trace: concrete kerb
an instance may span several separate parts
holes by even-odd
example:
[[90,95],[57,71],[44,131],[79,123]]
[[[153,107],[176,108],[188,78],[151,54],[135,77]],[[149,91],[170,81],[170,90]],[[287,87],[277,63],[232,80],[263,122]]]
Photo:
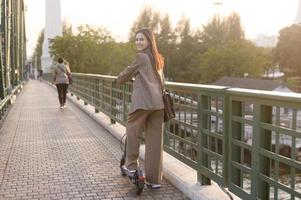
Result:
[[[197,180],[197,172],[193,169],[187,165],[165,152],[163,154],[163,175],[167,180],[181,191],[188,197],[192,200],[212,200],[231,199],[228,195],[222,191],[216,183],[212,181],[211,185],[202,186]],[[118,123],[114,124],[110,124],[110,118],[101,112],[95,114],[95,108],[90,105],[84,105],[84,101],[80,100],[77,100],[76,96],[72,96],[68,93],[68,99],[75,105],[83,111],[103,127],[116,138],[120,141],[125,133],[125,127]],[[145,149],[144,145],[141,145],[140,150],[140,158],[144,161],[144,155]],[[241,199],[231,193],[233,199],[237,200]]]

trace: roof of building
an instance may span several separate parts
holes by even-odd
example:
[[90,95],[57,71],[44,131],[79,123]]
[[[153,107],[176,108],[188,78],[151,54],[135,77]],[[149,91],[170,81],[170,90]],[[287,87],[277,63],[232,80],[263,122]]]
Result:
[[222,77],[222,78],[213,83],[212,85],[226,86],[230,87],[234,87],[247,89],[264,90],[272,91],[281,86],[287,87],[286,86],[282,81],[278,80],[267,80],[259,79],[247,78],[227,77]]

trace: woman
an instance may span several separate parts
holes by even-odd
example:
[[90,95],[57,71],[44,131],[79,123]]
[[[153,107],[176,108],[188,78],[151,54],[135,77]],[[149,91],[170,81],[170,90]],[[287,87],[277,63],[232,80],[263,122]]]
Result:
[[145,167],[146,183],[153,188],[160,188],[162,179],[162,165],[163,143],[163,129],[164,107],[161,88],[164,82],[163,71],[164,60],[158,51],[154,35],[151,30],[144,28],[136,32],[136,39],[135,43],[138,51],[138,53],[133,63],[121,72],[118,76],[117,83],[125,83],[135,77],[131,99],[131,105],[128,116],[126,131],[127,135],[126,158],[125,164],[122,169],[132,174],[137,169],[140,143],[140,137],[143,130],[145,131]]
[[55,68],[54,71],[53,81],[57,88],[59,101],[60,105],[60,109],[64,108],[65,107],[66,97],[68,86],[69,82],[68,77],[69,76],[71,72],[69,66],[69,65],[64,63],[64,59],[60,57],[59,59],[58,57],[58,63]]

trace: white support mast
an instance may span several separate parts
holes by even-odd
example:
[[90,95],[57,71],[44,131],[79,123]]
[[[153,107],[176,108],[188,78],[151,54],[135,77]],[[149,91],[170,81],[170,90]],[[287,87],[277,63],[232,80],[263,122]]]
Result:
[[46,0],[46,15],[45,13],[46,18],[45,22],[44,39],[42,53],[41,62],[43,71],[46,73],[52,72],[50,68],[53,63],[53,61],[49,53],[49,39],[52,39],[58,36],[62,35],[62,31],[61,12],[61,4],[60,0]]
[[296,18],[294,23],[297,24],[301,24],[301,0],[299,0],[298,10],[297,13]]

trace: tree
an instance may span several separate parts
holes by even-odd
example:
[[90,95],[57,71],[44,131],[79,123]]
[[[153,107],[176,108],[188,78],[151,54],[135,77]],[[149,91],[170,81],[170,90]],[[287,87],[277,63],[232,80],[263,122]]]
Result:
[[232,13],[227,17],[226,17],[224,21],[224,25],[226,30],[225,40],[228,42],[229,41],[240,41],[245,39],[244,32],[244,30],[242,29],[240,17],[237,13]]
[[200,56],[199,63],[199,70],[201,73],[200,82],[207,83],[211,83],[215,81],[224,76],[239,77],[243,77],[245,73],[254,78],[260,77],[263,73],[264,69],[270,66],[269,58],[262,52],[263,50],[256,47],[249,41],[240,42],[236,41],[230,42],[222,48],[211,48],[205,53]]
[[292,25],[292,26],[281,29],[279,33],[279,40],[276,47],[273,50],[273,55],[274,61],[275,63],[279,63],[280,69],[285,72],[286,77],[293,76],[298,76],[300,80],[300,85],[301,83],[301,30],[301,26],[299,25]]
[[33,60],[33,64],[36,64],[35,68],[40,69],[41,69],[41,64],[42,48],[44,40],[44,28],[40,33],[38,37],[37,43],[35,48],[34,51],[32,59]]
[[244,34],[244,30],[242,29],[240,17],[239,15],[235,13],[231,13],[228,17],[222,18],[218,15],[215,15],[212,19],[207,25],[203,26],[203,29],[200,34],[201,36],[200,40],[201,39],[204,44],[207,48],[217,48],[222,47],[228,43],[228,42],[245,40]]
[[160,53],[163,55],[165,64],[164,67],[164,72],[167,79],[169,79],[171,74],[171,67],[173,67],[173,61],[175,56],[176,46],[176,37],[170,22],[169,16],[166,13],[162,18],[160,13],[153,11],[151,7],[144,7],[141,12],[138,18],[134,23],[131,29],[130,36],[130,42],[134,44],[136,31],[142,28],[148,28],[152,30],[157,40],[157,45]]
[[64,21],[63,24],[63,35],[73,35],[72,27],[71,23],[70,25],[67,21]]
[[199,56],[198,67],[201,75],[198,81],[205,83],[211,83],[224,76],[243,77],[246,72],[251,77],[260,77],[264,70],[271,66],[271,51],[263,48],[258,48],[249,41],[245,39],[239,15],[235,13],[231,13],[227,18],[222,19],[218,16],[214,16],[212,20],[205,26],[203,26],[203,31],[200,32],[200,39],[205,48],[205,52]]
[[171,67],[170,72],[170,76],[171,80],[175,81],[184,82],[189,82],[196,83],[199,79],[200,73],[197,68],[199,55],[204,51],[203,45],[199,41],[199,36],[192,31],[190,25],[190,21],[184,17],[178,22],[176,29],[175,30],[176,39],[175,42],[175,52],[172,56],[172,59],[170,63]]
[[134,58],[133,47],[127,43],[116,43],[112,37],[109,31],[102,27],[100,28],[94,28],[87,25],[78,27],[78,35],[66,34],[54,38],[51,42],[50,50],[50,54],[55,58],[62,56],[70,63],[71,68],[73,72],[90,73],[101,74],[116,75],[120,70],[122,68],[129,64],[130,60]]
[[151,7],[147,6],[142,9],[138,18],[134,23],[130,31],[129,38],[130,43],[135,41],[135,34],[139,29],[144,28],[148,28],[152,30],[155,34],[157,34],[159,30],[159,26],[160,20],[161,17],[159,12],[154,12]]
[[160,20],[160,31],[157,38],[158,38],[157,42],[158,48],[161,54],[163,55],[164,59],[164,73],[166,77],[166,79],[169,79],[170,73],[171,63],[175,53],[176,48],[176,44],[175,43],[176,37],[172,28],[169,17],[167,14]]
[[62,36],[58,37],[51,41],[51,54],[55,57],[62,56],[70,62],[71,67],[74,72],[90,73],[116,75],[129,64],[135,56],[136,50],[134,43],[135,32],[142,27],[149,27],[155,34],[159,50],[165,58],[165,74],[168,80],[181,82],[204,83],[211,83],[219,78],[223,76],[236,76],[240,77],[247,73],[252,77],[259,77],[262,73],[264,69],[270,66],[270,51],[266,49],[256,47],[244,38],[244,32],[241,27],[240,22],[240,17],[236,14],[232,14],[228,18],[222,19],[216,16],[201,30],[195,31],[191,29],[189,20],[184,17],[180,20],[174,29],[171,25],[169,16],[165,15],[161,18],[160,14],[152,11],[151,7],[145,7],[131,28],[131,38],[130,42],[118,43],[113,39],[109,31],[104,28],[94,28],[87,25],[79,27],[76,36],[72,32],[72,28],[67,27]]
[[218,48],[223,46],[226,42],[227,29],[225,24],[222,19],[219,15],[215,15],[213,18],[207,25],[203,26],[203,30],[201,31],[200,32],[200,38],[206,49],[213,48]]

